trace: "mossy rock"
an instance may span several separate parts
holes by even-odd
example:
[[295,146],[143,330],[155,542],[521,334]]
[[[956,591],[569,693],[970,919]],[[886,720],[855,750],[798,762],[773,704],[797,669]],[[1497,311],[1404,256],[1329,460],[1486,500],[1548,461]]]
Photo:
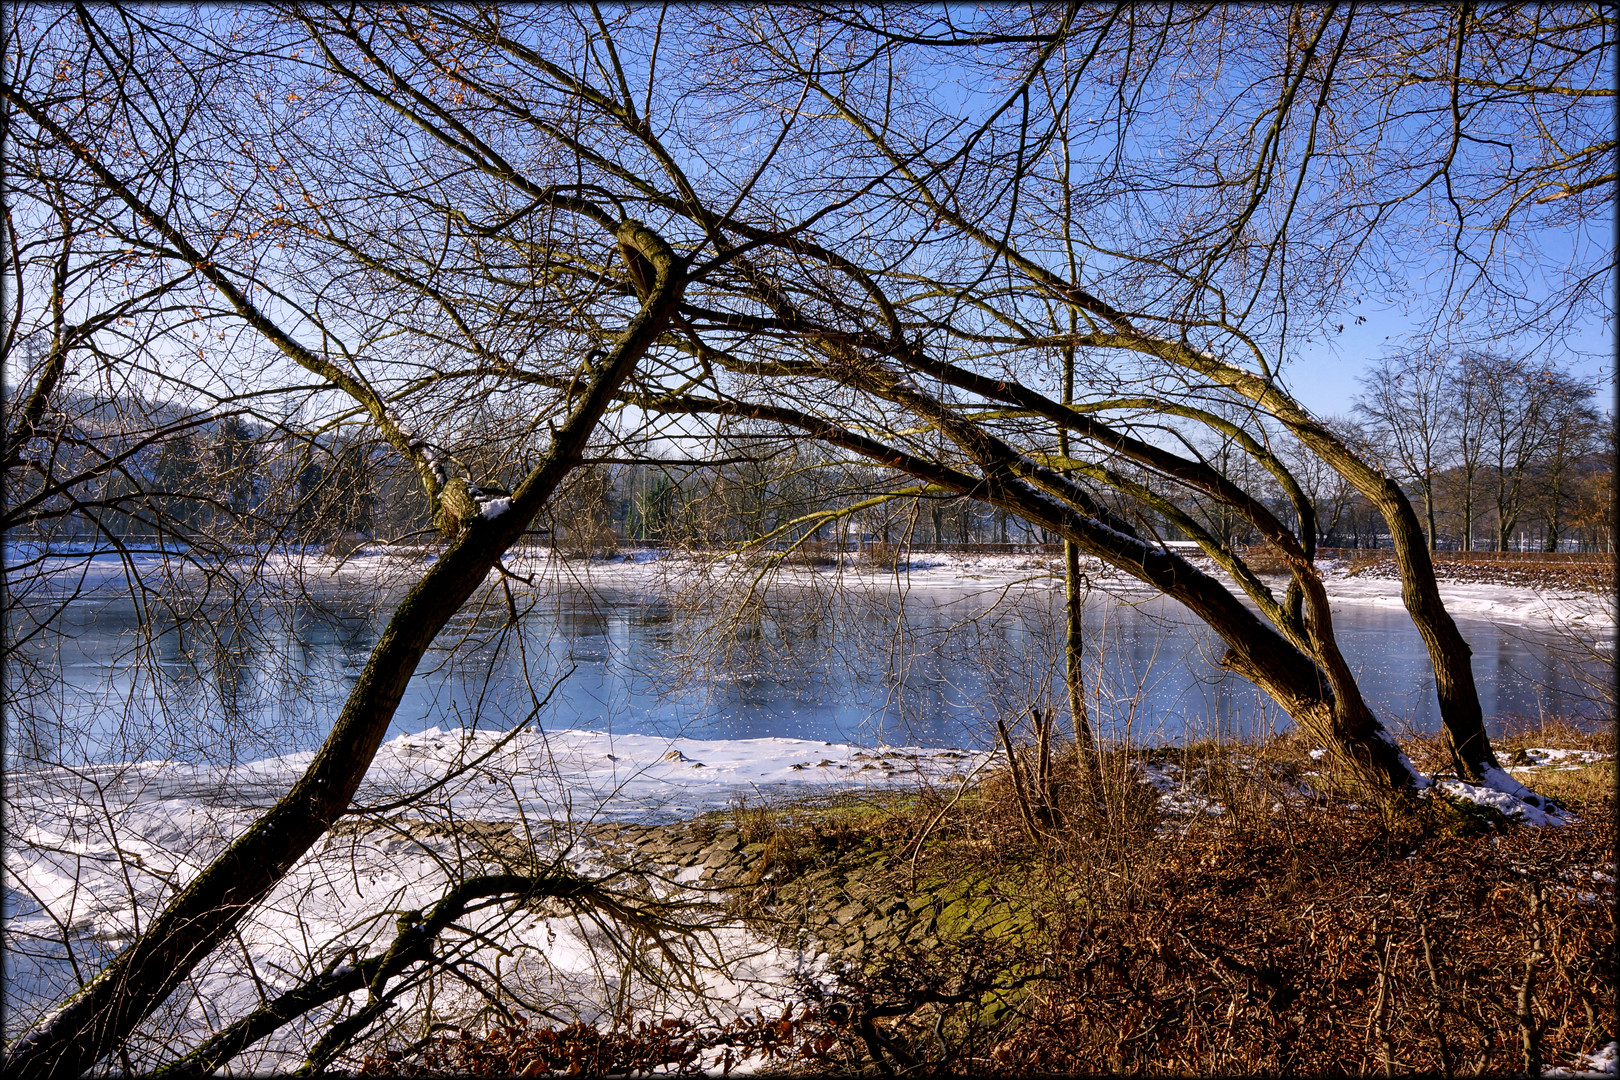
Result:
[[947,905],[938,918],[939,933],[945,937],[964,937],[999,906],[995,900],[986,896],[961,897]]

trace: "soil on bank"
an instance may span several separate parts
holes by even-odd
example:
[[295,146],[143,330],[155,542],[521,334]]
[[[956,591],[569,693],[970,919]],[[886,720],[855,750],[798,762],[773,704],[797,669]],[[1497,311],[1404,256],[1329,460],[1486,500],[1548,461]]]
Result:
[[[1472,553],[1468,560],[1448,559],[1440,552],[1433,565],[1437,580],[1473,584],[1487,584],[1539,590],[1576,590],[1602,594],[1611,594],[1615,587],[1615,559],[1611,557],[1601,561],[1585,562],[1538,561],[1508,558],[1492,559],[1485,553]],[[1392,555],[1354,560],[1347,571],[1348,575],[1400,581],[1399,569]]]

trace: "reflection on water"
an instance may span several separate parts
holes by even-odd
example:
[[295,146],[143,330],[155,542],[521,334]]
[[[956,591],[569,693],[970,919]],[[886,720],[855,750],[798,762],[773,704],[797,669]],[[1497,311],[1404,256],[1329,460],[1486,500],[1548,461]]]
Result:
[[[742,605],[720,599],[685,607],[645,593],[566,589],[516,597],[510,609],[501,592],[456,618],[412,681],[389,734],[469,724],[500,728],[534,716],[543,726],[713,738],[787,736],[839,742],[983,746],[995,715],[1023,716],[1031,704],[1061,702],[1058,598],[1053,590],[921,593],[870,591],[845,595],[777,590]],[[257,758],[316,746],[365,662],[393,600],[352,584],[303,595],[206,604],[189,614],[155,611],[144,626],[127,596],[68,603],[56,633],[31,640],[11,672],[8,747],[14,759]],[[1286,718],[1248,683],[1214,666],[1219,644],[1176,604],[1160,599],[1126,605],[1094,593],[1086,614],[1088,690],[1103,735],[1155,742],[1182,738],[1250,736],[1286,726]],[[1400,609],[1347,604],[1334,610],[1340,643],[1372,705],[1389,721],[1421,731],[1439,727],[1433,680],[1421,641]],[[1531,630],[1464,620],[1486,716],[1497,719],[1581,713],[1563,694],[1574,687]]]

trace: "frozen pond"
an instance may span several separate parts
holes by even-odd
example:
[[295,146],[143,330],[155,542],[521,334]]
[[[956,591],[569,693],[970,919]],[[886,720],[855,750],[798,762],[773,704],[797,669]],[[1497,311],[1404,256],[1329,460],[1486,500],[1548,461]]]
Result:
[[[564,587],[518,592],[510,612],[499,589],[483,611],[460,618],[423,662],[389,736],[435,727],[505,728],[530,716],[545,728],[707,739],[785,737],[852,744],[981,747],[997,713],[1020,716],[1031,703],[1061,702],[1058,593],[1047,584],[1010,589],[992,582],[969,590],[774,590],[742,607],[724,595],[697,602],[632,589]],[[179,617],[155,607],[145,628],[130,597],[106,591],[67,603],[56,635],[41,636],[25,648],[32,665],[13,666],[10,753],[38,760],[248,760],[313,747],[324,734],[385,621],[392,594],[351,581],[212,603]],[[1095,593],[1087,606],[1087,666],[1093,713],[1105,735],[1147,742],[1261,734],[1287,720],[1246,682],[1213,666],[1219,644],[1174,602]],[[1432,675],[1419,637],[1401,609],[1348,601],[1334,606],[1338,638],[1375,709],[1398,729],[1433,730],[1439,725]],[[1462,616],[1487,717],[1496,722],[1581,713],[1568,678],[1547,655],[1548,630]]]

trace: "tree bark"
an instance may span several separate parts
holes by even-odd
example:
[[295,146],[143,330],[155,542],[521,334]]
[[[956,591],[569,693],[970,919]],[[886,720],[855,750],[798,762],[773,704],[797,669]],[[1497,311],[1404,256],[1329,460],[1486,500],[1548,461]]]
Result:
[[1463,510],[1464,528],[1464,550],[1473,551],[1474,503],[1474,477],[1471,470],[1466,477]]
[[[1455,768],[1463,778],[1484,783],[1491,771],[1501,768],[1484,729],[1483,712],[1472,670],[1471,650],[1440,598],[1432,557],[1411,503],[1393,480],[1381,476],[1345,452],[1341,471],[1372,502],[1389,527],[1402,585],[1402,600],[1426,646],[1434,672],[1445,740]],[[1328,452],[1317,450],[1327,459]]]
[[632,220],[618,225],[619,239],[638,248],[657,271],[657,282],[613,349],[602,359],[544,458],[512,495],[510,509],[492,519],[476,518],[397,606],[322,748],[292,789],[207,867],[149,923],[146,930],[61,1007],[7,1049],[0,1071],[17,1079],[78,1076],[120,1047],[137,1027],[215,949],[345,811],[366,772],[419,661],[439,633],[523,532],[576,462],[615,392],[667,323],[684,287],[684,269],[659,236]]
[[1427,529],[1427,550],[1432,553],[1437,550],[1437,540],[1434,497],[1432,478],[1425,477],[1423,484],[1424,500]]
[[1101,795],[1097,746],[1086,703],[1083,668],[1083,592],[1079,564],[1080,548],[1071,540],[1064,540],[1065,569],[1065,682],[1072,720],[1076,753],[1093,796]]
[[[1335,699],[1333,684],[1355,686],[1336,650],[1326,651],[1323,668],[1256,615],[1221,584],[1180,556],[1139,539],[1132,528],[1056,471],[1033,464],[1034,481],[1012,473],[1007,459],[1019,457],[1003,444],[943,410],[921,414],[944,430],[985,472],[983,478],[919,457],[811,414],[772,405],[670,396],[636,402],[661,411],[745,417],[788,426],[921,479],[946,495],[966,495],[1013,512],[1033,526],[1050,532],[1176,599],[1219,634],[1228,647],[1220,663],[1251,680],[1303,728],[1321,740],[1379,797],[1405,798],[1423,782],[1404,759],[1393,740],[1357,695]],[[1325,594],[1306,586],[1306,598],[1321,605],[1312,614],[1325,617]],[[1324,618],[1317,624],[1330,635]]]

